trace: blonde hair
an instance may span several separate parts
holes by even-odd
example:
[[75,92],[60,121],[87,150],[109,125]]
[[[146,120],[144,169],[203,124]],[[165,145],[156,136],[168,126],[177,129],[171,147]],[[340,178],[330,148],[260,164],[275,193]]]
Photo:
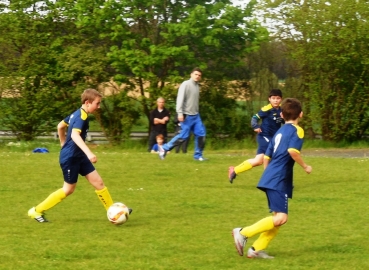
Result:
[[94,101],[96,97],[102,97],[102,94],[95,89],[89,88],[85,90],[84,91],[81,96],[81,101],[83,105],[86,101],[92,102]]

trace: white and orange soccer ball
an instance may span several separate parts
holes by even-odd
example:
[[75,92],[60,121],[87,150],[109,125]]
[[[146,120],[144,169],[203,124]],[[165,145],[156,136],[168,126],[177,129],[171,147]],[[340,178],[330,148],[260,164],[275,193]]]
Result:
[[116,225],[121,225],[128,221],[129,215],[129,208],[124,204],[120,202],[117,202],[112,205],[109,208],[107,212],[107,217],[110,222]]

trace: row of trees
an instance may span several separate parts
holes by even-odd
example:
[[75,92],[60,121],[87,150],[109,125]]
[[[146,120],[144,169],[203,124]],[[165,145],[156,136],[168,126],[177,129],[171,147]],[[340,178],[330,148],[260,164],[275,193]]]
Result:
[[[57,122],[80,105],[79,96],[82,90],[87,87],[98,88],[109,94],[103,101],[101,112],[95,116],[111,142],[118,142],[130,133],[132,127],[141,116],[148,116],[158,96],[166,97],[169,107],[173,108],[179,83],[188,78],[191,69],[197,65],[204,70],[201,98],[201,113],[210,137],[220,133],[226,133],[235,138],[241,139],[252,133],[249,124],[250,116],[260,105],[257,101],[265,103],[269,89],[276,87],[282,88],[285,96],[293,96],[303,100],[305,115],[303,124],[311,137],[320,132],[326,140],[356,140],[361,138],[369,126],[367,69],[369,52],[367,36],[369,6],[359,0],[313,1],[274,0],[250,1],[246,8],[236,7],[229,0],[122,0],[22,1],[16,0],[0,5],[0,127],[19,132],[19,139],[31,140],[42,132],[54,130]],[[273,26],[271,34],[259,22],[261,18],[269,18],[268,24]]]

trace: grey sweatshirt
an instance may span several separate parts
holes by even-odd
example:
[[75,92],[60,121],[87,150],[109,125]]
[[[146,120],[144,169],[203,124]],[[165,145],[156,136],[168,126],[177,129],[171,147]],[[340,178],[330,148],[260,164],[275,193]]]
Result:
[[190,79],[183,82],[179,88],[177,96],[176,107],[176,111],[178,114],[178,116],[183,116],[184,114],[189,115],[197,115],[199,112],[199,91],[200,89],[199,84],[190,78]]

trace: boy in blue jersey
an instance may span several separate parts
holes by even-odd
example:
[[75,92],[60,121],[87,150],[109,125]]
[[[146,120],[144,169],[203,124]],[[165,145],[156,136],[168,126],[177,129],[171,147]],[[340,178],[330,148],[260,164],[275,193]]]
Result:
[[[249,159],[235,167],[231,166],[228,170],[228,177],[231,184],[233,183],[233,181],[239,173],[252,169],[252,168],[263,164],[264,156],[266,150],[270,141],[273,137],[276,131],[280,128],[283,123],[283,120],[280,115],[281,110],[280,108],[280,104],[282,100],[282,91],[279,89],[272,89],[269,94],[269,104],[265,106],[256,114],[252,117],[251,121],[251,125],[254,130],[257,134],[257,139],[258,147],[256,155],[253,159]],[[260,119],[262,121],[260,126],[259,123]]]
[[163,134],[158,134],[156,137],[156,141],[157,143],[153,145],[152,150],[151,148],[151,153],[159,153],[160,151],[164,151],[162,147],[163,147],[163,144],[165,139]]
[[[28,212],[29,216],[39,222],[47,222],[43,213],[53,207],[74,192],[77,182],[79,174],[85,177],[95,189],[96,194],[104,206],[106,210],[113,204],[110,194],[102,179],[92,164],[97,162],[97,158],[85,143],[85,141],[89,127],[88,114],[100,108],[100,104],[102,96],[96,89],[86,89],[81,96],[82,106],[77,110],[60,122],[57,127],[61,146],[62,147],[59,158],[60,166],[62,170],[64,178],[64,182],[63,187],[50,194],[46,199],[35,207],[32,207]],[[64,133],[68,127],[67,135]]]
[[298,126],[298,120],[303,116],[301,104],[297,99],[291,98],[286,98],[281,105],[282,110],[281,115],[284,119],[285,123],[276,133],[270,143],[264,157],[265,169],[257,187],[266,193],[269,208],[273,215],[260,220],[252,225],[242,228],[235,228],[232,232],[237,250],[240,256],[243,256],[243,249],[248,239],[260,233],[259,237],[248,250],[247,257],[252,258],[262,258],[269,259],[274,258],[266,253],[265,250],[270,242],[277,234],[279,227],[286,223],[288,218],[288,198],[292,198],[293,184],[293,166],[296,161],[309,175],[313,168],[306,164],[301,157],[300,152],[303,144],[304,130]]

